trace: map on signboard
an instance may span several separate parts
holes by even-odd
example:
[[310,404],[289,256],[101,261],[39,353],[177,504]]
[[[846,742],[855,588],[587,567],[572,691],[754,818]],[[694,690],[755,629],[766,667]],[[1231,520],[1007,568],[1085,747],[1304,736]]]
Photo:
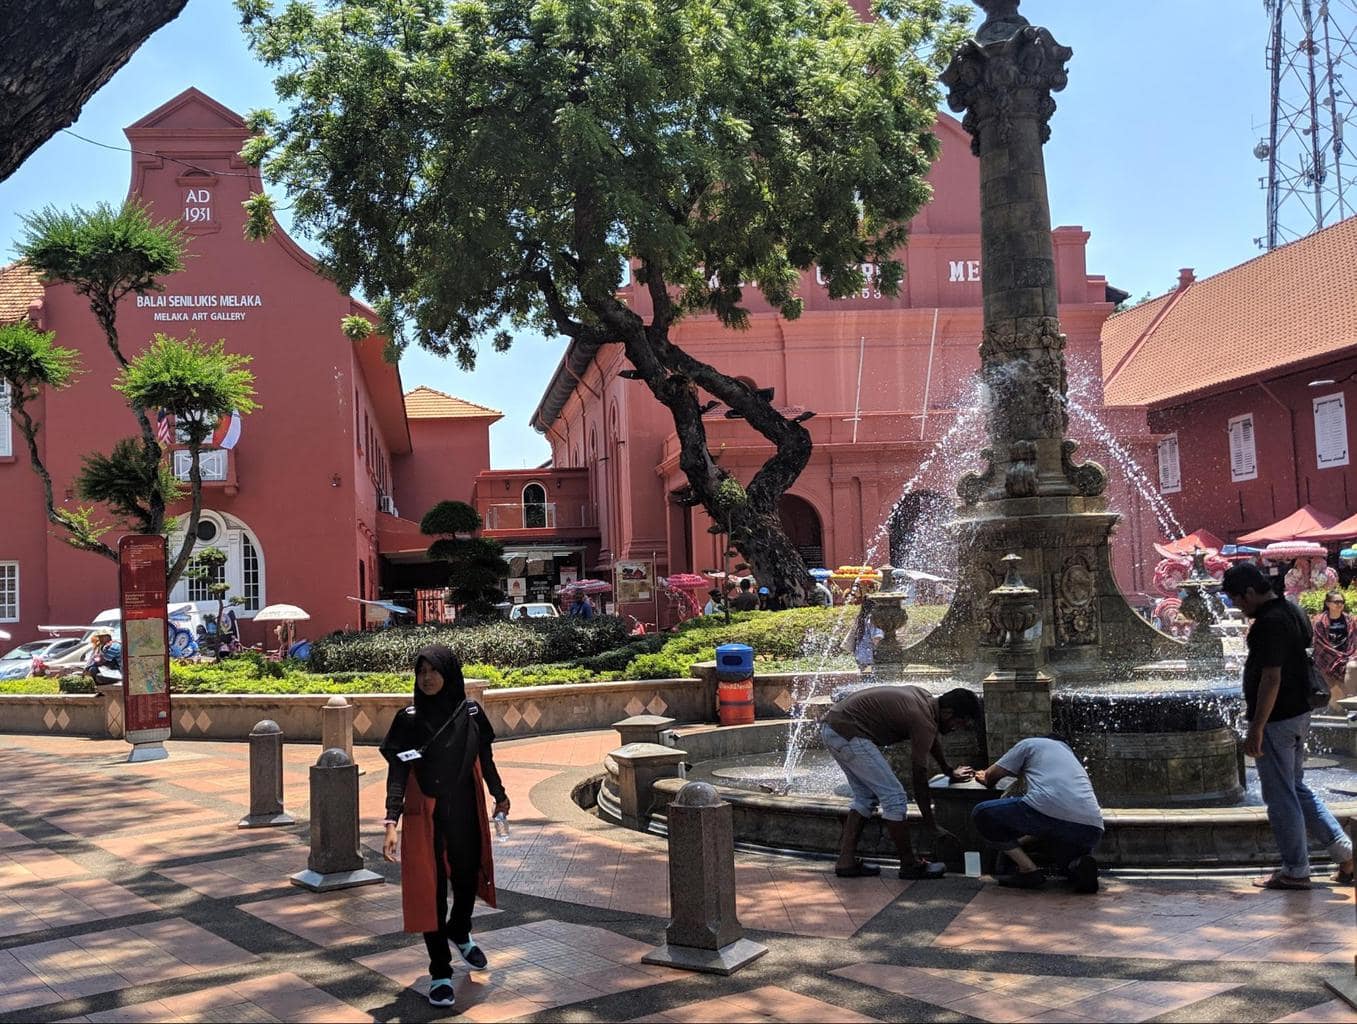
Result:
[[124,624],[128,647],[123,656],[128,696],[142,696],[166,692],[165,651],[165,619],[129,619]]

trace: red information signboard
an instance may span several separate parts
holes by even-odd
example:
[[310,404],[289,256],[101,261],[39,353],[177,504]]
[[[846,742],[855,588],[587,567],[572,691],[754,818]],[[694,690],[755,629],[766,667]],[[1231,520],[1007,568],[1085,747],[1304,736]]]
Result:
[[[170,734],[169,660],[166,591],[166,540],[162,536],[128,535],[119,541],[119,577],[122,620],[122,665],[124,696],[125,738],[136,747],[146,744],[159,746]],[[147,753],[147,757],[164,756],[163,748],[158,754]]]

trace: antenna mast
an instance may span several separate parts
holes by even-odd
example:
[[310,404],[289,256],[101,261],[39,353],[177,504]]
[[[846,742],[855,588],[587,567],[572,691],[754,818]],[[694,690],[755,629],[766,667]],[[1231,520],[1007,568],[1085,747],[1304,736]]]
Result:
[[1253,152],[1268,168],[1260,183],[1267,193],[1266,234],[1255,239],[1260,248],[1271,250],[1357,213],[1357,159],[1345,143],[1345,131],[1350,128],[1357,140],[1357,0],[1263,0],[1270,23],[1266,62],[1271,84],[1271,110],[1268,136],[1257,143]]

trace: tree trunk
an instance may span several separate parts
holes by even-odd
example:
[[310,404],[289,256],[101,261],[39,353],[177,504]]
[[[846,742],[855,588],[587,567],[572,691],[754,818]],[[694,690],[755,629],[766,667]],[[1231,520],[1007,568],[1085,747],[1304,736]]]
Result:
[[32,152],[58,131],[74,122],[85,102],[121,68],[149,35],[179,15],[186,4],[185,0],[8,0],[0,26],[0,182],[10,176]]

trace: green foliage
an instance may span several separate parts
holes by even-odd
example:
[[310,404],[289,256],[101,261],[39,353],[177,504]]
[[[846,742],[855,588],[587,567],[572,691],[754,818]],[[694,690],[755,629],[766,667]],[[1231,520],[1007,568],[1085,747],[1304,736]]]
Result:
[[115,303],[126,294],[160,290],[160,279],[183,269],[184,235],[173,221],[153,222],[149,209],[131,198],[117,208],[103,202],[90,209],[77,208],[64,212],[51,206],[23,218],[24,236],[16,247],[21,258],[47,281],[68,282],[80,293],[100,303]]
[[587,325],[611,298],[626,259],[640,259],[644,276],[682,289],[686,307],[712,311],[730,326],[747,322],[740,282],[751,281],[786,317],[798,314],[797,273],[816,263],[838,298],[864,287],[863,263],[877,263],[881,290],[893,294],[902,276],[897,256],[908,222],[931,195],[925,177],[938,145],[932,131],[939,99],[934,77],[964,33],[969,14],[936,0],[885,0],[866,22],[842,0],[605,0],[565,5],[555,0],[430,1],[413,7],[402,0],[334,0],[322,7],[237,0],[255,54],[281,71],[275,83],[286,112],[263,121],[245,153],[290,191],[296,223],[320,239],[327,267],[343,287],[388,300],[422,345],[472,366],[479,336],[531,324],[554,334],[563,318]]
[[[1303,591],[1299,596],[1299,605],[1307,614],[1315,615],[1324,609],[1324,598],[1330,588]],[[1357,584],[1344,591],[1346,603],[1345,610],[1350,611],[1357,608]]]
[[466,533],[473,533],[482,527],[482,518],[475,508],[468,503],[457,501],[442,501],[426,512],[420,522],[420,531],[427,535],[436,535]]
[[[264,240],[270,234],[275,223],[274,216],[274,202],[266,193],[251,193],[248,199],[241,204],[246,213],[243,234],[247,240],[256,241]],[[248,154],[252,148],[258,148],[259,144],[255,138],[248,142],[243,153]]]
[[148,465],[141,438],[123,438],[116,442],[108,455],[95,451],[84,456],[82,468],[76,479],[76,491],[83,500],[104,504],[142,533],[155,532],[155,526],[146,501],[154,490],[159,489],[168,504],[182,496],[183,486],[161,461]]
[[223,341],[202,342],[192,333],[183,340],[157,333],[149,347],[130,361],[112,386],[125,396],[134,409],[161,409],[175,416],[176,428],[187,432],[190,445],[202,445],[209,439],[218,420],[234,413],[247,414],[257,408],[254,398],[254,375],[245,368],[252,360],[251,356],[227,353]]
[[[503,598],[501,582],[508,575],[509,566],[503,555],[503,545],[497,540],[482,537],[466,538],[444,537],[432,542],[427,555],[431,560],[448,562],[448,587],[453,604],[472,615],[487,616],[495,614],[495,604]],[[471,521],[465,513],[453,507],[463,503],[442,502],[427,513],[421,524],[422,532],[429,533],[425,526],[442,526]],[[469,506],[461,505],[479,523],[479,515]]]
[[36,391],[43,388],[64,389],[70,385],[80,366],[79,351],[54,345],[55,332],[40,332],[28,320],[0,325],[0,380],[8,382],[16,400],[25,400],[36,396]]
[[61,692],[57,680],[43,677],[28,677],[19,679],[0,680],[0,694],[33,695],[54,695]]
[[374,324],[364,317],[357,315],[349,315],[341,318],[341,331],[348,339],[355,342],[364,340],[374,332]]
[[173,664],[171,675],[171,692],[183,694],[207,693],[399,693],[411,690],[413,675],[401,673],[342,673],[331,675],[318,675],[306,672],[301,663],[294,660],[279,662],[267,661],[255,651],[216,662]]
[[413,672],[414,657],[420,648],[432,643],[446,644],[465,664],[484,663],[507,668],[584,658],[625,645],[629,639],[626,622],[617,617],[599,616],[587,621],[565,618],[518,621],[498,620],[472,625],[434,625],[407,626],[362,633],[333,633],[313,642],[308,668],[313,672],[368,671]]
[[94,681],[85,674],[63,676],[58,681],[58,692],[65,694],[92,694],[97,692]]

